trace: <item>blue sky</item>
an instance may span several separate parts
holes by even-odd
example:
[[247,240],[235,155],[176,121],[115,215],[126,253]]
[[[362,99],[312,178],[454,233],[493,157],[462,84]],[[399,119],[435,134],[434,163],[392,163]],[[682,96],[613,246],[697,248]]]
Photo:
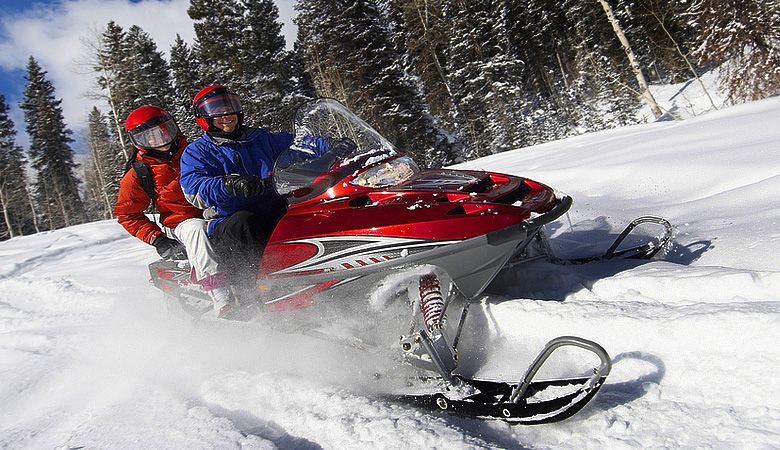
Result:
[[[25,83],[24,75],[25,73],[23,69],[6,69],[0,65],[0,94],[6,95],[6,101],[18,100],[17,96],[20,95]],[[37,7],[44,6],[49,3],[53,3],[56,0],[37,0],[33,1],[23,0],[3,0],[0,9],[0,22],[3,18],[16,16],[18,14],[25,11],[30,11]],[[20,129],[20,124],[17,124],[17,128]]]
[[[16,126],[19,144],[26,147],[28,141],[24,131],[23,115],[18,107],[25,84],[25,69],[29,56],[33,56],[48,73],[48,79],[54,84],[56,96],[61,99],[66,125],[73,131],[77,142],[74,146],[77,153],[86,151],[83,144],[87,115],[94,105],[105,111],[104,104],[89,95],[93,84],[89,60],[95,53],[89,49],[89,42],[94,42],[109,20],[113,20],[126,29],[133,25],[140,25],[157,43],[158,49],[167,54],[178,33],[191,45],[195,37],[192,23],[186,13],[190,0],[0,0],[0,94],[4,95],[11,110],[11,116]],[[294,0],[277,0],[284,33],[291,47],[296,29],[292,23]]]

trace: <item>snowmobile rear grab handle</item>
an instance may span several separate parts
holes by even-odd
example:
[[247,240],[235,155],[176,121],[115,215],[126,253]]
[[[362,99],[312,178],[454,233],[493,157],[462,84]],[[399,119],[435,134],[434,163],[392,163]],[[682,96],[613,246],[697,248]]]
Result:
[[600,360],[600,364],[598,368],[594,368],[594,373],[590,379],[589,384],[594,384],[597,380],[605,378],[609,373],[611,369],[611,360],[608,354],[604,348],[595,342],[583,338],[572,336],[560,336],[548,342],[527,370],[525,375],[522,381],[512,393],[509,400],[513,404],[525,398],[528,389],[536,374],[553,352],[559,348],[566,346],[572,346],[582,348],[596,354]]

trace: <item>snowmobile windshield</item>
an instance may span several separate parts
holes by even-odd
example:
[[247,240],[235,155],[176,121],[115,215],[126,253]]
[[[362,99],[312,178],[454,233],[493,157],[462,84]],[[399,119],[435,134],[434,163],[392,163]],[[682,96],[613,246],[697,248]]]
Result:
[[277,192],[288,197],[292,203],[319,195],[347,176],[367,168],[366,175],[360,173],[351,183],[361,186],[381,187],[393,185],[404,181],[420,170],[411,158],[400,156],[394,146],[369,125],[336,100],[330,99],[317,99],[300,107],[295,116],[295,138],[292,146],[278,157],[272,174]]

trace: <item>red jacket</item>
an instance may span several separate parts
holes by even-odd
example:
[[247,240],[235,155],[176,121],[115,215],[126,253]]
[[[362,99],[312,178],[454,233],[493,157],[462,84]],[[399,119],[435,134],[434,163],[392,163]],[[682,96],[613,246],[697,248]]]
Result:
[[[179,150],[172,159],[168,160],[138,155],[137,159],[143,161],[150,170],[154,183],[156,208],[160,215],[160,221],[163,226],[173,229],[180,223],[187,219],[195,217],[202,217],[202,211],[192,205],[185,199],[179,182],[180,170],[179,162],[182,151],[187,143],[185,138],[181,136]],[[131,234],[145,242],[151,244],[162,232],[158,224],[148,218],[144,213],[152,200],[144,190],[138,176],[132,168],[121,178],[117,202],[113,211],[119,223]]]

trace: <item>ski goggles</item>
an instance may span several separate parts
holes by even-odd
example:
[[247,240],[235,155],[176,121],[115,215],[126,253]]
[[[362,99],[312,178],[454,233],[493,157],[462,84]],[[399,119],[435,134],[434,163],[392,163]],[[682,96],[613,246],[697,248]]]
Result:
[[195,106],[195,116],[200,117],[209,118],[242,113],[242,107],[239,97],[232,93],[223,93],[212,96],[207,96],[198,101]]
[[168,145],[174,141],[180,132],[174,118],[166,117],[152,123],[147,122],[134,129],[129,132],[130,138],[134,145],[143,148],[159,148]]

